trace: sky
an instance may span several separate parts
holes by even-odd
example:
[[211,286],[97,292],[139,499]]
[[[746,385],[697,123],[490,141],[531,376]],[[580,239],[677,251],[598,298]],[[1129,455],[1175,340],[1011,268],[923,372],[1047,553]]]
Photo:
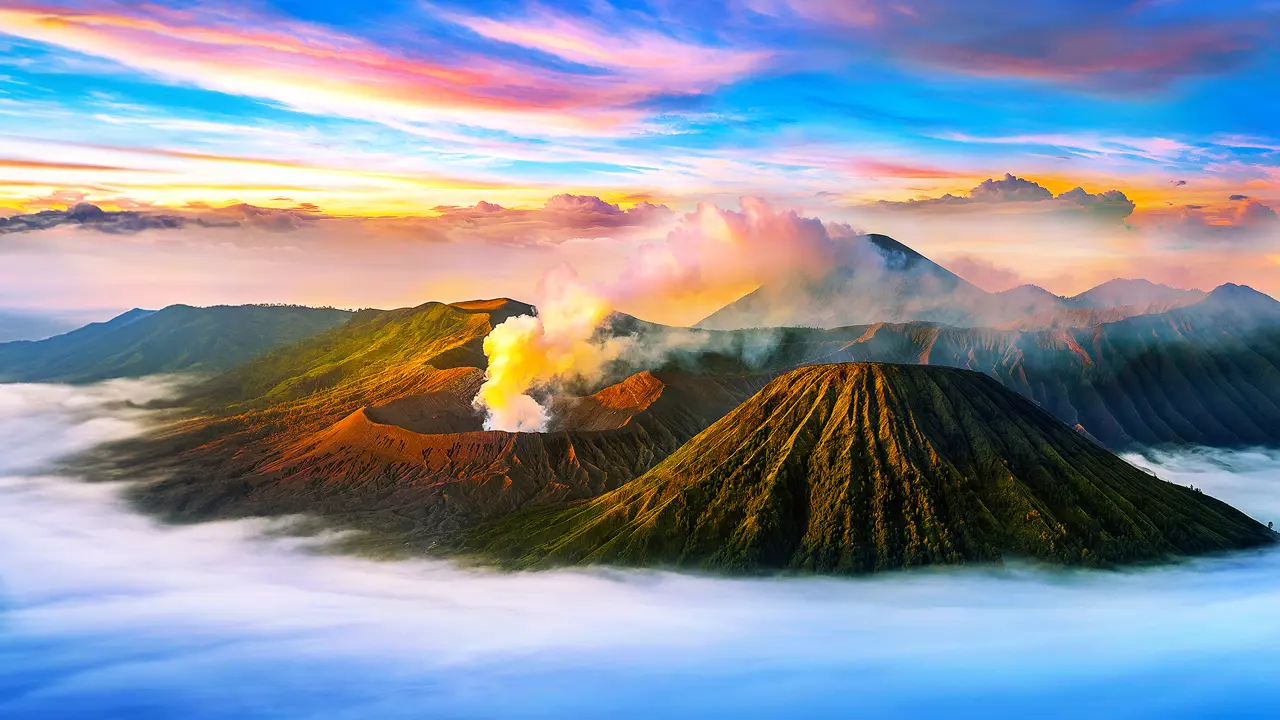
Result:
[[[567,262],[593,282],[610,283],[634,268],[676,263],[685,253],[674,245],[698,234],[727,257],[761,247],[722,228],[820,220],[829,227],[890,234],[990,291],[1030,282],[1070,295],[1113,277],[1138,277],[1205,290],[1230,280],[1280,294],[1280,3],[1270,0],[1007,1],[711,0],[703,2],[297,2],[121,3],[0,1],[0,216],[0,307],[60,310],[252,301],[384,306],[534,292],[543,273]],[[691,322],[769,278],[758,269],[727,274],[675,299],[638,301],[634,309],[660,321]],[[66,211],[84,201],[109,214],[89,222]]]

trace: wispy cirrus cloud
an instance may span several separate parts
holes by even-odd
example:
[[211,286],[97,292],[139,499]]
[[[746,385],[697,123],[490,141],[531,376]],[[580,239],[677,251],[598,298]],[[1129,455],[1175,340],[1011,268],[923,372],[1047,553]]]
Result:
[[[0,32],[110,60],[171,81],[276,102],[301,111],[395,124],[444,122],[546,135],[616,134],[636,129],[644,117],[630,105],[663,93],[692,92],[743,73],[754,63],[750,55],[708,49],[655,34],[623,33],[617,36],[563,28],[571,42],[560,50],[594,67],[627,71],[576,73],[448,47],[427,48],[415,53],[376,46],[361,39],[293,21],[265,17],[240,8],[233,13],[171,11],[153,5],[96,5],[82,9],[57,5],[17,5],[0,9]],[[476,24],[498,39],[518,39],[518,27]],[[663,55],[675,62],[698,61],[704,68],[691,74],[678,72],[679,66],[658,64]],[[554,34],[549,31],[532,44],[549,45]]]
[[961,3],[944,0],[900,0],[889,2],[826,0],[746,0],[747,9],[772,17],[791,20],[807,31],[857,38],[858,46],[870,46],[901,63],[975,77],[1026,79],[1092,91],[1117,93],[1158,89],[1185,78],[1222,75],[1247,66],[1265,54],[1280,24],[1280,19],[1264,3],[1223,6],[1104,0],[1048,0],[1031,4],[1012,0]]
[[610,28],[590,19],[572,18],[543,10],[535,10],[520,18],[510,19],[454,14],[447,16],[450,20],[485,38],[539,51],[584,66],[606,69],[644,83],[661,85],[666,93],[693,92],[744,76],[759,67],[771,57],[771,51],[712,46],[682,40],[656,30],[626,27],[625,18]]

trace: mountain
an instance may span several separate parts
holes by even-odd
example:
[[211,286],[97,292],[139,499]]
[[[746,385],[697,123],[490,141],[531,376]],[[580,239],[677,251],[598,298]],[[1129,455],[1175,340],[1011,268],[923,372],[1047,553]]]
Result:
[[988,305],[994,308],[998,317],[1015,317],[1019,318],[1058,312],[1066,308],[1065,299],[1035,285],[1025,284],[1020,286],[993,294],[992,300]]
[[1111,454],[1029,402],[981,374],[946,368],[869,364],[804,367],[780,377],[638,479],[596,498],[558,508],[531,510],[488,524],[468,535],[467,547],[519,567],[604,563],[746,572],[781,570],[828,573],[861,573],[916,566],[999,561],[1006,557],[1029,557],[1052,563],[1104,566],[1275,543],[1272,532],[1228,505],[1190,489],[1160,481]]
[[962,324],[973,314],[969,307],[988,298],[988,294],[903,244],[885,235],[871,234],[851,238],[845,256],[851,259],[839,263],[822,276],[813,277],[800,273],[763,286],[696,323],[696,327],[708,329],[730,329],[789,326],[834,327],[871,322],[915,319]]
[[983,372],[1047,409],[1069,426],[1080,425],[1111,449],[1127,449],[1162,445],[1259,446],[1280,447],[1280,303],[1252,289],[1227,285],[1214,291],[1203,302],[1163,313],[1138,316],[1096,326],[1033,331],[946,327],[925,323],[885,323],[826,331],[788,331],[779,342],[765,365],[872,361],[951,366]]
[[40,341],[18,341],[0,344],[0,382],[91,382],[105,379],[187,371],[211,373],[225,371],[267,351],[310,336],[344,322],[352,314],[341,310],[283,306],[220,306],[204,308],[176,305],[157,311],[135,309],[105,322],[91,324],[77,330]]
[[1151,282],[1143,279],[1113,279],[1080,294],[1066,299],[1065,304],[1072,308],[1090,308],[1099,309],[1126,306],[1141,308],[1156,306],[1162,309],[1171,309],[1178,306],[1187,305],[1205,299],[1206,294],[1198,290],[1185,290]]
[[817,278],[801,272],[766,284],[701,320],[695,328],[729,330],[759,327],[807,327],[828,328],[884,322],[933,322],[961,327],[986,327],[1005,326],[1028,330],[1087,326],[1154,312],[1162,312],[1204,300],[1204,292],[1181,290],[1143,280],[1112,280],[1075,297],[1064,298],[1031,284],[996,293],[987,293],[903,244],[884,235],[873,234],[845,239],[835,266]]
[[623,315],[614,315],[602,333],[633,336],[634,357],[617,362],[597,384],[551,394],[552,424],[547,433],[488,432],[471,402],[485,374],[484,338],[497,323],[534,308],[508,299],[361,312],[342,325],[272,351],[191,389],[188,401],[200,415],[151,437],[116,448],[115,466],[123,473],[163,477],[131,490],[139,506],[176,521],[306,513],[358,527],[395,549],[435,547],[474,526],[516,512],[588,498],[622,487],[655,467],[774,378],[799,367],[846,362],[884,362],[974,369],[1038,404],[1086,439],[1114,450],[1163,445],[1280,446],[1280,303],[1246,288],[1225,285],[1197,305],[1092,327],[1031,331],[965,328],[927,323],[882,323],[830,329],[794,328],[718,331],[660,326]]
[[454,304],[428,303],[415,308],[363,312],[344,325],[256,359],[195,388],[188,399],[205,413],[174,432],[129,449],[128,467],[147,467],[169,477],[135,490],[135,501],[149,510],[177,520],[305,512],[357,522],[366,529],[396,531],[398,540],[428,543],[465,525],[527,506],[593,496],[637,477],[761,387],[770,378],[745,373],[718,375],[672,371],[634,373],[585,395],[553,397],[553,427],[546,433],[487,432],[472,402],[484,376],[483,337],[509,316],[534,312],[530,306],[507,299]]
[[532,306],[506,298],[453,304],[432,302],[411,308],[360,311],[345,323],[297,343],[266,354],[195,389],[194,401],[209,407],[259,408],[306,398],[314,422],[345,415],[359,407],[415,394],[422,384],[431,385],[440,371],[486,368],[482,339],[497,325],[513,316],[534,313]]

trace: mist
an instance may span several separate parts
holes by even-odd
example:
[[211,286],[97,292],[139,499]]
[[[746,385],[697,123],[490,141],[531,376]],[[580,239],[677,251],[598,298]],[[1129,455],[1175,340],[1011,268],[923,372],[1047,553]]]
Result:
[[[58,464],[59,458],[143,431],[158,419],[139,406],[172,390],[165,382],[120,381],[89,387],[0,385],[0,703],[2,718],[106,717],[263,718],[476,717],[903,716],[945,712],[950,716],[1117,716],[1265,715],[1280,699],[1274,680],[1280,649],[1280,552],[1242,553],[1149,570],[1121,572],[1053,571],[1025,566],[902,573],[871,579],[717,579],[659,572],[586,571],[497,574],[428,560],[379,562],[324,552],[325,537],[289,537],[281,521],[240,521],[173,527],[136,514],[120,498],[120,485],[88,483]],[[1280,507],[1279,456],[1258,453],[1157,455],[1147,459],[1162,477],[1203,487],[1260,518]]]

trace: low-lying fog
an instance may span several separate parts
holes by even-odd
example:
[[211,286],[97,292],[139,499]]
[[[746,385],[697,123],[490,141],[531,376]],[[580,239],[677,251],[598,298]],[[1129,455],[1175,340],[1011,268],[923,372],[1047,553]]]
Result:
[[[133,513],[117,499],[118,488],[58,476],[51,463],[61,455],[135,432],[148,418],[121,401],[164,393],[155,382],[114,382],[90,388],[0,385],[0,718],[342,718],[423,717],[922,716],[1269,716],[1280,706],[1280,552],[1252,553],[1139,572],[1055,572],[1027,569],[911,573],[864,580],[809,579],[729,581],[660,573],[574,572],[504,575],[467,571],[436,562],[378,562],[308,552],[305,541],[267,536],[268,524],[241,522],[165,528]],[[1163,476],[1219,495],[1264,520],[1280,516],[1280,457],[1260,453],[1166,456],[1145,460]]]

